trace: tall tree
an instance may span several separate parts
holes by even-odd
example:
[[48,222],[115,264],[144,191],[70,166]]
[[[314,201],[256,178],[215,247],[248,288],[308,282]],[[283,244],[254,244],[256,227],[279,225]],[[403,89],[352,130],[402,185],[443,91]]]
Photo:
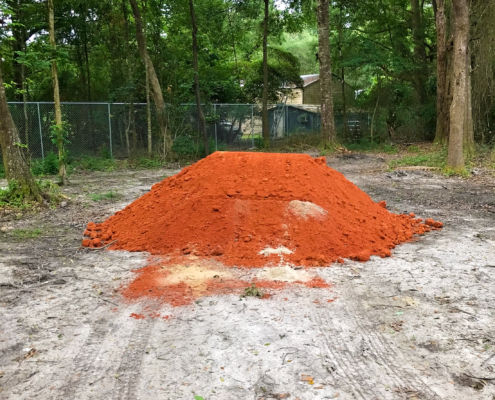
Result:
[[193,60],[194,78],[195,94],[197,109],[204,146],[204,150],[205,156],[209,156],[209,142],[207,134],[206,125],[206,121],[201,102],[199,79],[198,62],[197,35],[197,26],[195,13],[193,0],[189,0],[190,12],[192,27],[192,40]]
[[421,2],[421,8],[419,0],[411,0],[412,24],[412,28],[414,47],[414,60],[417,67],[414,73],[413,81],[416,93],[420,106],[425,106],[427,99],[426,84],[426,80],[428,76],[427,68],[428,66],[426,55],[425,42],[425,35],[422,14],[422,8],[424,1]]
[[3,163],[7,180],[14,183],[14,189],[10,194],[13,198],[22,199],[33,201],[41,201],[41,196],[39,188],[31,172],[22,147],[18,131],[12,118],[8,104],[2,77],[1,64],[0,59],[0,146],[2,150]]
[[165,104],[161,87],[152,61],[148,53],[146,42],[146,38],[144,34],[141,14],[138,6],[136,0],[130,0],[131,5],[135,19],[136,27],[136,34],[139,52],[145,66],[148,70],[149,77],[151,85],[151,91],[157,112],[157,118],[162,136],[164,141],[164,156],[167,157],[173,156],[172,149],[172,138],[169,130],[165,113]]
[[343,65],[344,60],[342,48],[343,48],[343,37],[344,21],[343,17],[344,11],[344,5],[342,0],[340,4],[339,22],[338,31],[338,46],[339,58],[341,73],[341,80],[342,102],[342,115],[344,131],[344,140],[349,139],[349,129],[347,117],[346,90],[345,73],[345,69]]
[[436,132],[434,141],[437,143],[446,143],[448,136],[448,127],[449,111],[448,106],[446,106],[447,101],[446,90],[447,78],[447,54],[446,31],[445,0],[433,0],[433,6],[435,17],[437,40],[437,96],[436,107],[437,113]]
[[455,29],[453,47],[453,98],[450,110],[450,132],[448,152],[447,166],[454,171],[459,172],[463,171],[465,167],[464,161],[463,148],[464,138],[469,135],[469,129],[470,111],[470,101],[469,82],[470,66],[468,57],[469,53],[469,11],[467,0],[452,0],[452,4],[455,18]]
[[318,50],[318,57],[320,70],[320,74],[321,110],[321,129],[322,143],[326,146],[332,146],[336,141],[336,133],[333,108],[332,85],[331,58],[330,54],[329,25],[329,0],[319,0],[317,11],[318,41],[319,45]]
[[55,120],[54,133],[58,150],[59,174],[60,181],[63,186],[68,184],[66,165],[66,157],[64,133],[60,100],[59,84],[57,66],[57,52],[55,36],[54,17],[54,5],[53,0],[48,0],[49,37],[52,54],[51,68],[54,96]]
[[269,83],[268,74],[268,52],[267,48],[268,34],[269,10],[269,0],[264,0],[264,9],[263,32],[263,85],[262,108],[262,130],[263,144],[264,148],[270,148],[270,134],[268,116],[268,87]]

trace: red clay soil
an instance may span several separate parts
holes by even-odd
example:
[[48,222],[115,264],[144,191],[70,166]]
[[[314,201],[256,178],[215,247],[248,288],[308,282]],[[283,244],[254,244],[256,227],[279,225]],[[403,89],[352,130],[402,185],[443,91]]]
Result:
[[[260,255],[262,249],[283,246],[293,253],[283,255],[283,261],[298,265],[312,266],[327,265],[344,257],[366,262],[371,255],[390,256],[395,246],[412,238],[414,234],[421,234],[444,226],[439,222],[427,220],[425,224],[413,215],[395,215],[386,210],[384,202],[377,203],[340,173],[328,167],[324,157],[314,159],[307,155],[295,154],[217,152],[153,186],[152,190],[100,224],[89,223],[82,246],[99,247],[116,240],[111,246],[112,250],[144,251],[159,255],[183,255],[188,254],[215,259],[228,266],[259,267],[280,262],[281,255]],[[291,211],[294,200],[313,203],[323,209],[320,214],[306,215]]]
[[[313,288],[328,288],[332,286],[319,277],[315,276],[309,280],[303,282],[299,281],[291,282],[254,279],[250,282],[232,277],[233,278],[212,278],[203,280],[200,285],[190,286],[190,282],[180,282],[175,284],[167,283],[166,279],[169,273],[163,264],[154,264],[135,271],[138,275],[130,284],[122,288],[121,293],[125,299],[132,301],[145,299],[152,300],[156,300],[158,304],[167,303],[175,307],[191,304],[199,298],[208,296],[233,294],[240,295],[248,287],[253,284],[259,289],[261,289],[265,292],[264,299],[269,298],[270,294],[264,291],[280,290],[295,284]],[[132,317],[136,318],[133,314]]]

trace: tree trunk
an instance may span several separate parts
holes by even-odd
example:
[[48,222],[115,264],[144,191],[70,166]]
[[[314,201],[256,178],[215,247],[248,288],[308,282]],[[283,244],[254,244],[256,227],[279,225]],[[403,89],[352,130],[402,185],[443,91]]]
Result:
[[[374,139],[374,130],[375,118],[378,107],[380,95],[381,93],[381,81],[379,76],[377,76],[378,84],[378,92],[375,106],[374,111],[372,116],[370,132],[371,141],[375,140]],[[381,140],[380,138],[380,142],[381,144]]]
[[469,40],[466,58],[467,70],[467,87],[466,92],[467,100],[465,128],[463,140],[463,149],[466,154],[471,155],[474,153],[474,127],[472,113],[472,93],[471,70],[471,58],[469,46]]
[[31,172],[21,147],[19,145],[21,142],[18,132],[11,115],[7,100],[1,72],[1,60],[0,63],[0,142],[6,178],[8,182],[15,182],[15,188],[11,194],[12,198],[31,201],[41,201],[41,197],[39,188]]
[[56,133],[56,137],[59,159],[59,177],[62,185],[67,185],[68,181],[66,169],[66,159],[64,138],[63,128],[64,130],[61,111],[59,88],[56,55],[56,47],[54,23],[54,5],[53,0],[48,0],[49,22],[49,35],[50,45],[53,52],[51,66],[53,87],[54,91],[54,98]]
[[268,58],[267,51],[268,29],[269,7],[269,0],[264,0],[264,14],[263,37],[263,85],[262,108],[262,126],[263,148],[270,148],[270,136],[268,116]]
[[433,0],[433,5],[435,16],[437,39],[437,98],[436,105],[437,113],[436,132],[434,141],[435,143],[446,144],[448,136],[447,134],[448,118],[448,108],[445,104],[447,101],[446,95],[447,87],[447,66],[446,43],[446,26],[445,5],[444,0]]
[[469,12],[467,0],[452,0],[452,2],[455,18],[455,27],[453,57],[453,100],[450,109],[450,132],[448,152],[447,167],[451,169],[455,172],[460,172],[464,171],[463,141],[468,129],[469,98],[468,93],[469,86],[468,82],[469,68],[468,60],[469,28]]
[[192,25],[192,41],[193,59],[194,79],[195,93],[198,116],[200,123],[200,127],[203,139],[205,157],[209,155],[209,142],[207,134],[206,125],[206,121],[201,103],[200,93],[198,63],[197,36],[197,27],[193,0],[189,0],[190,12],[191,19]]
[[317,11],[318,37],[319,48],[318,51],[318,56],[320,71],[319,79],[320,83],[321,101],[321,129],[322,143],[326,146],[332,147],[336,141],[336,134],[333,109],[332,86],[331,58],[330,53],[329,28],[329,0],[319,0]]
[[14,101],[22,101],[22,95],[20,91],[23,85],[23,75],[22,71],[23,65],[17,61],[19,57],[19,52],[24,51],[26,43],[26,28],[23,23],[24,21],[23,14],[25,10],[25,5],[20,1],[6,0],[13,13],[9,15],[12,22],[12,39],[11,43],[12,47],[12,57],[13,79],[16,90],[14,93]]
[[152,125],[151,114],[150,92],[149,74],[148,69],[145,65],[146,77],[145,76],[146,81],[146,93],[147,115],[147,122],[148,144],[148,156],[152,157],[152,128],[151,123]]
[[136,25],[136,36],[138,44],[138,48],[143,62],[148,69],[151,87],[151,94],[157,110],[157,118],[164,141],[164,157],[173,156],[172,149],[173,140],[169,131],[165,114],[165,103],[159,81],[154,68],[153,63],[148,53],[146,46],[146,39],[144,34],[141,16],[136,0],[130,0],[131,5],[135,19]]
[[[22,64],[21,73],[22,71],[22,93],[23,109],[25,125],[24,127],[25,129],[24,136],[25,134],[25,145],[29,147],[29,116],[27,108],[27,88],[25,76],[25,66],[26,65]],[[24,53],[26,54],[26,49],[24,49]]]
[[419,3],[419,0],[411,0],[412,23],[412,27],[414,46],[414,54],[415,62],[418,67],[417,71],[414,74],[414,84],[417,98],[421,106],[425,105],[427,101],[426,84],[426,80],[428,75],[427,68],[427,63],[425,45],[425,38],[424,27],[421,16],[421,11]]
[[348,140],[347,139],[349,135],[349,130],[347,118],[346,102],[345,83],[345,69],[342,65],[343,61],[343,55],[342,51],[343,41],[343,29],[344,25],[343,20],[343,2],[341,2],[340,7],[339,35],[339,58],[341,66],[341,79],[342,101],[342,113],[344,132],[344,140]]

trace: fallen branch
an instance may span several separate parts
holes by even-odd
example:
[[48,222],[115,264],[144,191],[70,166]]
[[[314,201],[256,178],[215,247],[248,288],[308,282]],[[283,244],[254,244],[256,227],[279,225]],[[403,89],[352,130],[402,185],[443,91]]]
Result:
[[87,247],[86,249],[94,251],[97,250],[102,250],[106,248],[112,244],[118,241],[119,240],[115,240],[101,247],[95,248],[91,248]]
[[495,380],[495,378],[482,378],[469,375],[465,373],[461,373],[464,375],[470,378],[475,379],[488,381],[489,380]]

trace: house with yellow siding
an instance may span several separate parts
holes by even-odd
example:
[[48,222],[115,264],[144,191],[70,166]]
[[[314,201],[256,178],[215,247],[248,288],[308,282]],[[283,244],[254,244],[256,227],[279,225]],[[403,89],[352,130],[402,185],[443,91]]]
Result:
[[[313,74],[311,75],[302,75],[301,78],[303,83],[302,87],[294,87],[288,96],[286,102],[287,104],[300,105],[320,105],[320,85],[319,74]],[[332,85],[332,92],[334,103],[337,109],[343,103],[342,90],[342,81],[337,75],[333,74]],[[347,107],[354,105],[355,94],[354,89],[348,84],[344,82],[345,92],[345,101]]]

